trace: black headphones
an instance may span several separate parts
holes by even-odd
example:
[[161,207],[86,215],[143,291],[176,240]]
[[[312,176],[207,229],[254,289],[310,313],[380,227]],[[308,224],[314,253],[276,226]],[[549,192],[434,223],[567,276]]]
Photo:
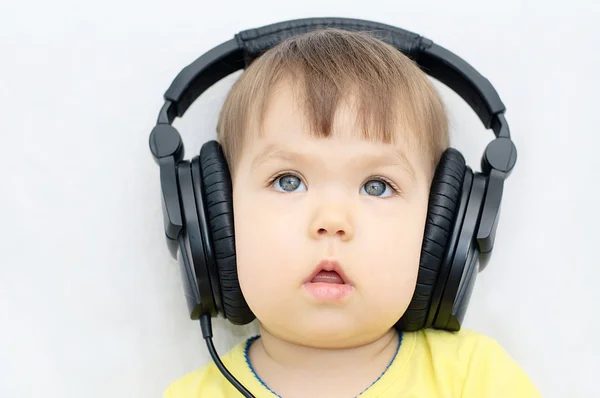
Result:
[[242,294],[237,276],[231,178],[222,150],[216,141],[207,142],[191,161],[183,160],[184,147],[179,133],[172,125],[206,89],[229,74],[246,67],[265,51],[289,37],[326,27],[372,32],[375,36],[393,46],[416,62],[424,72],[440,81],[461,96],[476,113],[486,128],[493,130],[496,138],[488,144],[481,161],[481,173],[473,173],[458,150],[450,148],[445,151],[436,169],[431,187],[416,289],[408,309],[396,325],[399,330],[414,331],[423,328],[434,328],[455,331],[460,329],[478,272],[487,265],[493,246],[499,215],[504,181],[510,174],[516,162],[517,153],[504,115],[505,107],[490,82],[459,57],[422,36],[391,26],[363,20],[336,18],[317,18],[287,21],[241,32],[232,39],[210,50],[181,71],[164,95],[165,101],[149,139],[152,155],[160,167],[160,174],[165,233],[171,254],[179,260],[190,317],[195,320],[200,319],[211,355],[222,372],[244,395],[251,396],[222,366],[212,346],[210,318],[220,314],[238,326],[255,319]]

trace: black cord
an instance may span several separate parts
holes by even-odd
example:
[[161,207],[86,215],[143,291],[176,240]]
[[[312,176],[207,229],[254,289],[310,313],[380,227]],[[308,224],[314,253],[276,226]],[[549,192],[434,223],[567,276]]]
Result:
[[212,340],[212,327],[210,315],[200,315],[200,323],[203,337],[206,341],[209,352],[213,360],[217,367],[226,379],[246,398],[255,398],[225,367],[221,361],[217,353]]

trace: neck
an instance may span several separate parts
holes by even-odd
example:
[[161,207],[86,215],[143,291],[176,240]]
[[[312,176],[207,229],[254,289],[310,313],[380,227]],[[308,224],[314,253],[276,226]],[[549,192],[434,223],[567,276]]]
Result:
[[361,344],[356,344],[346,348],[317,348],[296,344],[277,337],[272,334],[261,325],[260,327],[261,337],[252,346],[249,354],[251,363],[259,375],[268,385],[272,375],[280,377],[292,377],[297,376],[315,378],[319,379],[344,375],[344,379],[352,375],[364,375],[370,377],[373,381],[383,373],[396,354],[399,340],[397,331],[393,328]]

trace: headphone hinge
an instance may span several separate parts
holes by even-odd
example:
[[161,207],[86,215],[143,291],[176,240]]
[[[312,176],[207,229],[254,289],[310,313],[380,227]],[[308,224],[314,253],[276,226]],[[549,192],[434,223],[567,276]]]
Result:
[[174,157],[170,156],[158,160],[160,168],[161,194],[164,228],[167,239],[176,241],[183,227],[182,212],[181,213],[180,197],[178,189],[177,166]]

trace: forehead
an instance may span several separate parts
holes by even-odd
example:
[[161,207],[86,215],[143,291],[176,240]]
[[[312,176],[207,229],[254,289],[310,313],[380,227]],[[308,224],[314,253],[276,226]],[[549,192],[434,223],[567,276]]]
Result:
[[291,151],[316,153],[320,150],[334,150],[342,145],[356,156],[385,156],[415,171],[424,170],[427,174],[428,163],[416,137],[415,129],[400,117],[394,118],[395,122],[385,134],[373,128],[373,122],[360,117],[360,103],[350,95],[341,99],[337,105],[329,126],[315,126],[306,105],[307,101],[297,87],[284,82],[275,86],[269,95],[260,118],[255,119],[253,126],[247,133],[244,151],[256,161],[269,155],[274,156]]

